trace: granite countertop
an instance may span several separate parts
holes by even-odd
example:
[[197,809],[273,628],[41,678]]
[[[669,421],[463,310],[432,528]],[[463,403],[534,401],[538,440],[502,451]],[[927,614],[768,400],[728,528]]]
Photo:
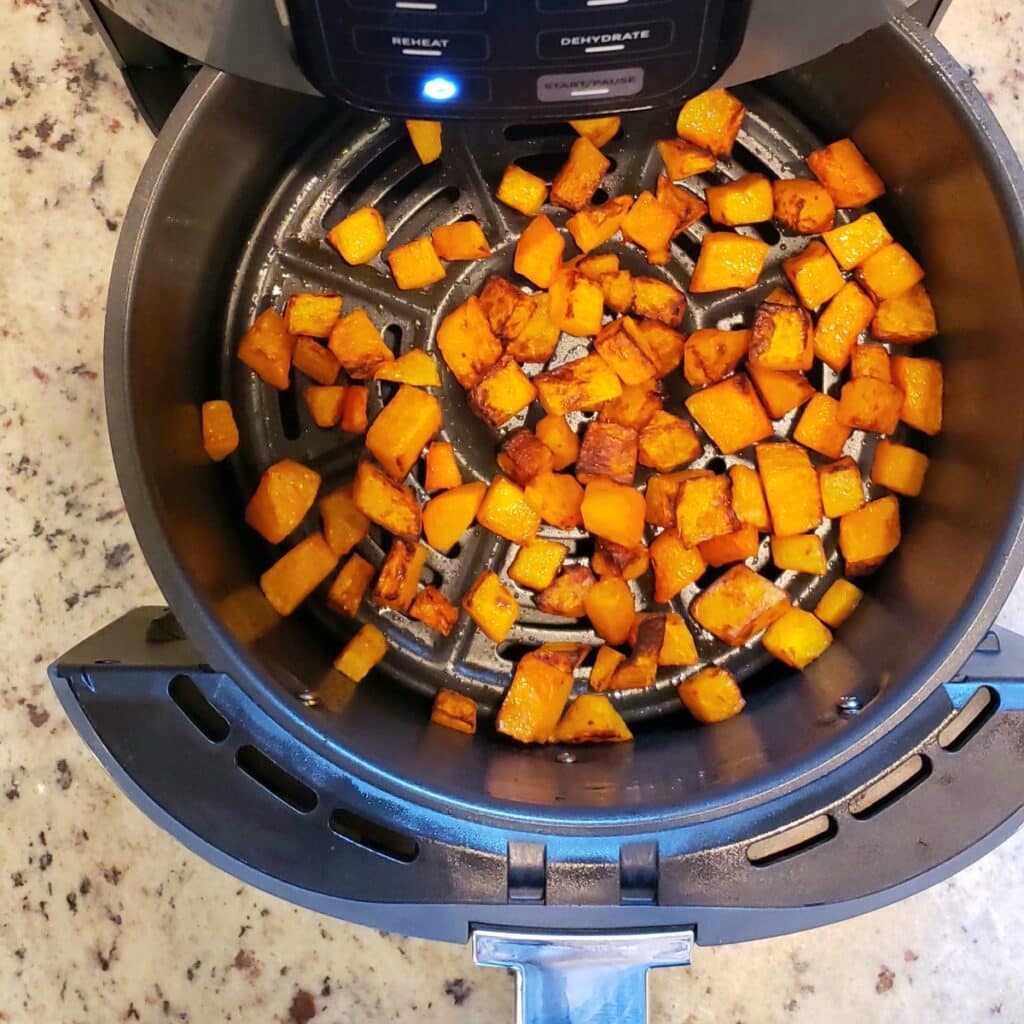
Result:
[[[161,601],[132,534],[113,473],[102,416],[101,337],[107,277],[121,220],[152,138],[134,112],[112,62],[73,0],[0,0],[0,241],[0,335],[5,347],[0,402],[0,460],[6,479],[0,503],[0,683],[5,714],[0,731],[0,806],[3,816],[0,918],[0,1022],[237,1021],[512,1021],[513,987],[505,973],[475,969],[465,948],[384,935],[300,910],[238,883],[173,843],[120,794],[65,720],[45,678],[45,666],[68,646],[131,607]],[[889,909],[811,933],[738,947],[697,950],[695,967],[652,975],[653,1020],[678,1023],[903,1020],[1024,1021],[1024,944],[1017,927],[1024,908],[1024,837],[1019,836],[950,881]],[[955,0],[940,35],[972,72],[1019,148],[1024,147],[1024,6],[1017,0]],[[1024,631],[1024,589],[1019,585],[1001,621]]]

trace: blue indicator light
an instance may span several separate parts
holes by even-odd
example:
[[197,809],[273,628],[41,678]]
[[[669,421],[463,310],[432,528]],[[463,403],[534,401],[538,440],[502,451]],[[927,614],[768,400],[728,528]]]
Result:
[[459,94],[459,87],[457,81],[445,76],[434,76],[424,81],[421,88],[421,94],[425,99],[437,102],[444,102],[454,99]]

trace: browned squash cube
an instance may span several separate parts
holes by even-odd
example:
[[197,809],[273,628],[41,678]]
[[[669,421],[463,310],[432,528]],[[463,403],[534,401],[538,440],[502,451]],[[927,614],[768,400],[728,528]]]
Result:
[[341,369],[341,364],[328,347],[310,338],[300,336],[296,341],[292,361],[295,369],[305,374],[322,386],[330,386],[334,384]]
[[462,478],[451,442],[437,441],[431,443],[428,447],[425,459],[425,489],[429,492],[451,489],[462,484]]
[[322,387],[318,386],[310,386],[302,390],[303,399],[314,422],[319,428],[328,428],[337,426],[340,421],[343,409],[345,388],[341,386]]
[[751,343],[752,331],[743,329],[733,330],[703,329],[695,332],[686,339],[683,360],[684,375],[691,386],[702,387],[718,382],[731,373],[746,355]]
[[692,417],[724,454],[732,454],[773,434],[771,423],[748,378],[741,373],[692,394],[685,402],[686,407]]
[[394,359],[394,355],[385,343],[381,334],[363,309],[357,309],[338,321],[331,332],[328,344],[331,351],[349,376],[356,380],[370,379],[380,363]]
[[525,325],[530,318],[535,308],[537,300],[535,296],[528,295],[509,281],[498,275],[490,275],[478,297],[480,308],[486,317],[491,330],[497,336],[508,339],[515,336]]
[[522,489],[500,474],[496,473],[476,513],[477,521],[487,529],[501,537],[519,544],[527,544],[535,540],[541,517],[529,503]]
[[706,563],[698,548],[686,544],[674,530],[665,530],[651,543],[650,558],[654,575],[654,601],[664,603],[672,600],[702,576],[706,569]]
[[645,250],[648,256],[649,262],[666,262],[657,255],[667,252],[669,244],[676,232],[680,219],[676,211],[659,201],[656,196],[649,191],[642,191],[622,221],[621,228],[624,237]]
[[665,631],[664,638],[658,658],[658,664],[662,666],[692,666],[700,660],[692,634],[681,616],[675,613],[667,613],[665,617]]
[[597,352],[605,362],[618,376],[624,385],[651,387],[657,378],[657,369],[626,329],[627,318],[610,322],[602,328],[595,339],[594,346]]
[[875,314],[875,304],[854,282],[847,282],[821,313],[814,334],[814,354],[839,373],[846,367],[858,338],[871,322]]
[[683,481],[678,492],[676,512],[676,526],[680,537],[686,545],[693,547],[720,535],[731,533],[738,529],[740,524],[732,508],[731,483],[727,476],[714,475],[706,478],[696,478]]
[[558,327],[552,322],[549,315],[550,306],[549,295],[544,294],[530,297],[533,301],[530,316],[514,333],[509,335],[507,354],[521,363],[542,363],[551,358],[557,345],[560,334]]
[[639,463],[664,474],[698,458],[704,447],[689,421],[660,410],[654,413],[639,434]]
[[444,553],[449,551],[460,539],[475,519],[486,492],[486,485],[477,480],[447,490],[428,501],[423,510],[423,528],[428,543],[436,550]]
[[633,484],[638,456],[638,431],[607,422],[593,421],[587,425],[576,466],[576,477],[583,484],[600,477],[605,477],[624,484]]
[[550,742],[560,744],[573,744],[607,742],[626,742],[632,740],[633,736],[625,722],[608,698],[599,694],[585,694],[578,697],[568,706],[550,738]]
[[547,472],[537,475],[526,485],[525,492],[527,502],[539,515],[544,522],[561,529],[574,529],[581,524],[581,508],[584,492],[583,487],[572,475]]
[[772,184],[765,175],[756,173],[747,175],[723,185],[709,186],[705,189],[705,196],[711,220],[719,224],[730,226],[746,225],[770,221],[774,214],[774,202]]
[[806,160],[811,171],[826,188],[839,208],[852,208],[866,205],[885,193],[885,185],[852,140],[847,138],[840,140],[813,153]]
[[744,465],[734,465],[728,470],[732,488],[733,511],[741,523],[750,525],[762,532],[769,532],[771,525],[760,477],[756,470]]
[[383,218],[378,211],[371,207],[363,207],[348,215],[327,233],[327,239],[349,265],[361,265],[370,262],[386,247],[387,239]]
[[496,196],[498,200],[525,215],[532,217],[536,215],[548,198],[548,186],[543,179],[527,171],[515,164],[511,164],[506,169],[496,191]]
[[649,319],[635,320],[630,317],[624,317],[622,323],[627,333],[640,348],[654,366],[658,377],[664,378],[678,367],[683,358],[684,338],[680,333],[658,321]]
[[814,533],[794,536],[780,537],[771,537],[771,558],[778,569],[816,575],[824,575],[828,569],[822,539]]
[[616,116],[596,118],[571,120],[569,124],[579,135],[588,139],[596,146],[600,148],[608,142],[612,140],[619,131],[621,126],[621,118]]
[[925,271],[907,250],[897,243],[889,243],[869,257],[857,268],[856,275],[859,282],[876,302],[895,298],[902,295],[925,278]]
[[622,391],[621,381],[600,355],[592,354],[561,365],[556,369],[543,372],[533,378],[543,408],[549,415],[561,415],[574,411],[586,411],[599,408],[603,403],[617,397]]
[[539,215],[533,219],[521,234],[516,249],[514,259],[514,270],[539,288],[549,288],[560,267],[565,244],[565,240],[546,215]]
[[640,430],[649,423],[655,413],[662,410],[663,402],[658,392],[650,387],[642,385],[629,385],[623,387],[622,393],[616,398],[602,405],[598,415],[600,421],[615,423],[625,427]]
[[845,271],[853,270],[875,253],[893,241],[892,237],[878,215],[872,211],[849,223],[841,225],[823,234],[823,239],[839,264]]
[[431,231],[431,241],[438,256],[445,261],[470,261],[488,258],[491,254],[491,250],[480,224],[475,221],[460,221],[453,224],[440,226]]
[[862,377],[848,381],[843,386],[839,406],[839,419],[851,428],[886,434],[892,434],[898,426],[903,396],[899,388],[892,383],[868,377]]
[[743,523],[737,530],[711,539],[698,545],[701,556],[709,566],[718,567],[737,562],[742,562],[757,555],[760,548],[760,538],[756,527]]
[[331,493],[320,499],[319,506],[323,533],[327,542],[336,555],[342,556],[349,553],[355,546],[367,536],[371,522],[355,505],[352,485],[347,485]]
[[533,479],[543,473],[550,473],[555,469],[553,452],[530,431],[524,427],[508,435],[502,443],[501,449],[497,457],[499,467],[519,486],[524,487]]
[[246,507],[245,521],[270,543],[275,544],[283,540],[300,524],[315,501],[321,478],[317,472],[291,459],[284,459],[268,467],[261,476],[260,483]]
[[341,427],[343,431],[356,434],[366,434],[368,427],[368,388],[360,385],[349,385],[345,390],[341,421]]
[[611,162],[588,138],[581,136],[572,145],[567,161],[555,175],[550,192],[550,202],[577,212],[588,204],[599,186],[604,175],[611,166]]
[[943,377],[941,364],[935,360],[894,356],[891,360],[893,382],[902,391],[903,397],[899,417],[907,425],[930,435],[939,434],[942,424]]
[[380,571],[373,594],[374,603],[397,611],[406,612],[412,603],[419,585],[421,572],[426,560],[427,550],[420,544],[397,538],[393,541]]
[[404,479],[418,460],[425,446],[440,430],[442,422],[441,406],[437,399],[422,389],[408,385],[402,385],[396,394],[377,416],[366,435],[366,447],[395,481]]
[[362,460],[357,468],[353,488],[353,498],[358,509],[371,521],[396,535],[414,539],[419,536],[421,528],[421,513],[417,499],[410,489],[394,481],[382,470],[367,460]]
[[433,703],[430,719],[432,723],[466,734],[476,733],[477,711],[475,702],[467,696],[452,690],[442,688],[438,690]]
[[[600,206],[581,209],[567,220],[565,226],[582,252],[588,253],[610,240],[620,231],[622,222],[634,202],[631,196],[623,195],[612,199]],[[618,266],[609,273],[617,273]]]
[[690,606],[690,612],[697,623],[717,638],[732,646],[741,646],[784,614],[791,605],[786,592],[744,565],[735,565],[697,596]]
[[386,639],[381,631],[371,624],[366,624],[357,633],[333,662],[333,668],[358,684],[386,655],[387,647]]
[[747,369],[768,413],[772,419],[779,419],[806,402],[816,393],[813,386],[802,373],[795,371],[780,371],[768,369],[761,365],[748,362]]
[[581,508],[584,527],[591,534],[629,548],[640,546],[643,537],[645,504],[644,497],[631,486],[621,485],[602,477],[587,484]]
[[615,670],[608,684],[609,690],[645,689],[655,684],[660,656],[664,643],[667,624],[667,616],[660,614],[637,617],[636,635],[631,653]]
[[668,474],[652,474],[648,479],[645,491],[645,520],[652,525],[668,529],[675,529],[675,512],[679,489],[684,480],[699,477],[709,477],[714,475],[710,470],[683,470]]
[[783,269],[790,283],[804,307],[815,311],[839,293],[845,283],[841,270],[828,249],[821,241],[812,242],[800,253],[783,261]]
[[289,334],[323,338],[328,337],[341,312],[342,304],[342,296],[331,294],[296,293],[287,300],[285,311],[286,328]]
[[851,428],[843,420],[840,413],[840,403],[830,396],[819,393],[813,396],[805,408],[793,434],[793,439],[804,446],[833,459],[839,458],[851,433]]
[[836,629],[843,624],[856,609],[865,595],[857,586],[845,579],[837,579],[828,589],[818,603],[815,609],[815,615],[829,627]]
[[582,618],[585,614],[585,597],[596,580],[588,567],[584,565],[571,565],[563,568],[553,583],[536,596],[534,603],[539,610],[551,615],[575,619]]
[[500,359],[488,370],[468,395],[470,407],[476,415],[495,428],[499,428],[523,411],[536,397],[536,389],[530,379],[523,372],[515,361],[506,355]]
[[881,341],[908,344],[918,343],[932,338],[938,333],[935,312],[927,291],[923,284],[918,284],[901,295],[884,301],[880,304],[871,325],[872,335]]
[[434,162],[440,158],[442,151],[442,126],[440,122],[429,120],[406,120],[405,124],[408,134],[421,163],[425,165]]
[[260,576],[260,587],[268,601],[279,615],[286,616],[291,614],[336,567],[338,559],[319,532],[303,539]]
[[[527,653],[519,660],[510,686],[499,709],[495,724],[497,731],[522,743],[547,743],[555,729],[564,709],[573,685],[574,659],[552,655],[547,644],[537,650]],[[588,649],[581,645],[583,658]]]
[[332,610],[349,617],[355,617],[375,572],[372,565],[358,554],[353,554],[342,567],[330,586],[327,596],[327,604]]
[[787,371],[805,371],[811,368],[814,360],[813,343],[813,325],[809,314],[799,307],[765,302],[757,308],[754,318],[749,353],[749,362],[772,370]]
[[450,370],[460,385],[468,390],[476,386],[488,369],[500,359],[503,349],[500,341],[492,331],[480,301],[476,296],[471,296],[468,300],[447,315],[440,324],[437,333],[437,345]]
[[555,276],[551,283],[549,293],[549,316],[552,323],[560,330],[578,337],[593,336],[600,331],[604,313],[604,298],[600,285],[585,276],[570,269],[562,268]]
[[566,468],[575,462],[579,452],[579,439],[562,415],[547,415],[538,422],[535,428],[536,437],[551,451],[553,458],[551,469],[558,471]]
[[459,611],[435,586],[427,586],[417,594],[409,610],[409,615],[443,636],[449,636],[458,619]]
[[746,704],[736,680],[728,670],[714,665],[704,668],[681,682],[677,688],[678,697],[691,715],[701,724],[714,724],[726,721],[740,714]]
[[747,110],[735,96],[723,89],[712,89],[696,96],[686,102],[681,109],[676,121],[676,132],[680,138],[709,151],[717,157],[729,156],[741,128]]
[[911,497],[919,495],[923,485],[929,461],[924,454],[906,446],[883,439],[879,441],[875,451],[871,472],[871,480],[899,494]]
[[763,644],[766,650],[779,660],[793,668],[801,670],[822,655],[832,643],[832,634],[824,624],[811,613],[798,608],[792,608],[768,628],[763,638]]
[[609,689],[612,678],[616,670],[625,659],[625,655],[614,648],[603,644],[597,651],[595,661],[589,676],[589,684],[592,689],[599,692]]
[[671,327],[676,327],[682,322],[687,306],[686,295],[671,284],[655,278],[643,276],[634,276],[633,281],[634,294],[633,312],[638,316],[659,321]]
[[758,466],[775,536],[787,536],[815,531],[821,521],[822,511],[817,475],[805,450],[797,445],[786,443],[759,444],[755,451]]
[[827,190],[817,182],[804,179],[775,180],[772,184],[774,204],[774,218],[781,228],[790,233],[805,235],[821,234],[834,227],[835,205]]
[[891,382],[891,369],[889,355],[882,345],[867,343],[862,343],[855,346],[851,355],[850,373],[852,378],[868,377],[887,382]]
[[502,584],[498,576],[493,571],[487,570],[480,574],[462,599],[462,606],[484,634],[496,644],[504,641],[518,617],[519,607],[514,595]]
[[745,289],[753,287],[759,280],[769,248],[766,242],[729,232],[707,233],[703,239],[700,253],[690,281],[689,292],[696,294],[707,293],[732,289]]
[[861,507],[864,503],[863,485],[859,468],[856,462],[850,457],[844,457],[835,462],[820,466],[817,470],[824,514],[830,518],[839,518]]
[[421,289],[445,279],[445,269],[438,256],[430,239],[423,237],[397,247],[388,254],[387,258],[396,286],[402,290]]
[[539,538],[520,548],[508,569],[508,577],[525,588],[537,591],[543,591],[552,584],[568,552],[566,546],[556,541]]
[[598,539],[595,545],[595,551],[590,560],[592,570],[600,578],[615,576],[628,581],[641,578],[650,566],[650,556],[648,550],[642,544],[634,548],[627,548],[603,539]]
[[681,139],[664,139],[658,141],[656,145],[665,167],[668,177],[677,181],[703,174],[715,169],[717,161],[714,155],[707,150]]
[[241,339],[236,353],[239,360],[251,369],[266,383],[279,390],[288,388],[290,381],[290,370],[293,352],[297,339],[287,331],[285,320],[272,308],[261,313]]
[[204,450],[210,459],[216,462],[220,462],[237,449],[240,440],[239,433],[230,404],[222,399],[203,403],[201,411],[201,424]]
[[859,509],[840,518],[839,546],[846,563],[846,576],[856,576],[867,574],[877,569],[899,544],[901,536],[898,499],[893,496],[887,496],[871,502]]
[[659,203],[676,214],[678,219],[675,231],[677,237],[685,232],[694,224],[707,214],[708,210],[706,203],[687,189],[676,185],[665,175],[659,175],[656,186],[655,196]]

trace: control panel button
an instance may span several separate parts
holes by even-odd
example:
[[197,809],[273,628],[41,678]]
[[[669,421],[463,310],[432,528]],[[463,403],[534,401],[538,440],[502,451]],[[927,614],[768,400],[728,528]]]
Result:
[[486,60],[488,53],[488,41],[486,35],[476,32],[450,32],[439,29],[430,31],[392,30],[358,27],[352,32],[356,50],[368,56],[391,58],[413,57],[462,61],[473,61]]
[[626,57],[661,49],[671,45],[674,27],[673,22],[665,20],[640,24],[541,32],[536,40],[540,58],[549,60],[579,58],[595,55],[619,55]]
[[436,14],[449,15],[484,14],[487,8],[487,0],[348,0],[349,6],[358,10],[381,12],[394,12],[412,14]]
[[631,10],[635,8],[647,7],[666,3],[670,0],[537,0],[537,7],[539,11],[553,13],[597,11],[605,8],[615,10]]
[[491,97],[491,85],[489,79],[480,75],[465,76],[418,74],[395,72],[387,76],[388,93],[396,100],[421,106],[425,103],[441,109],[448,104],[457,107],[487,103]]
[[644,83],[644,69],[639,67],[602,71],[587,70],[574,73],[551,74],[540,76],[536,83],[536,96],[543,103],[569,103],[613,97],[623,97],[637,95],[642,91]]

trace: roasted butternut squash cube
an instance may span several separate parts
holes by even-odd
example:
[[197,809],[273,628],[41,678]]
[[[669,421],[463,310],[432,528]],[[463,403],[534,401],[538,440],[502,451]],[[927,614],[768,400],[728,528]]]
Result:
[[[614,198],[600,206],[583,208],[566,220],[566,226],[581,252],[588,253],[609,241],[620,231],[622,222],[634,202],[631,196],[623,195]],[[617,267],[611,273],[617,272]]]
[[852,140],[845,138],[814,152],[806,160],[811,171],[826,188],[839,208],[853,208],[866,205],[885,193],[885,185]]
[[622,384],[618,377],[600,355],[592,354],[563,364],[555,369],[537,374],[533,379],[542,406],[548,415],[563,415],[568,412],[593,410],[621,394]]
[[640,545],[643,536],[645,504],[644,497],[632,487],[599,477],[587,484],[581,507],[581,511],[584,527],[589,533],[629,548],[634,548]]
[[701,556],[709,566],[718,567],[736,562],[744,561],[757,555],[760,548],[760,538],[756,527],[744,523],[735,531],[715,537],[698,545]]
[[817,467],[819,485],[824,513],[828,518],[839,518],[861,507],[864,503],[863,485],[859,468],[856,462],[850,457],[845,457],[834,462]]
[[599,577],[616,576],[628,581],[641,578],[650,566],[650,558],[648,550],[641,544],[633,548],[629,548],[599,538],[596,543],[594,553],[590,560],[592,570]]
[[289,387],[292,357],[297,339],[287,331],[285,320],[271,307],[261,313],[242,337],[236,353],[239,360],[251,369],[266,383],[279,390],[285,390]]
[[638,431],[609,422],[593,421],[587,425],[576,466],[576,478],[584,484],[601,476],[626,484],[633,484],[638,456]]
[[665,171],[670,178],[676,181],[703,174],[715,169],[717,162],[716,157],[707,150],[681,139],[664,139],[658,141],[656,145],[665,167]]
[[398,538],[394,539],[380,571],[373,593],[373,603],[405,613],[412,603],[419,585],[421,572],[426,560],[427,551],[421,544]]
[[634,296],[633,311],[637,316],[659,321],[671,327],[676,327],[682,322],[687,306],[686,295],[671,284],[655,278],[636,275],[633,279]]
[[925,271],[904,247],[896,243],[890,243],[879,250],[865,260],[856,270],[856,277],[860,284],[876,302],[895,298],[902,295],[924,279]]
[[674,530],[665,530],[650,544],[650,555],[654,576],[654,600],[659,603],[669,602],[702,576],[707,566],[699,548],[687,546]]
[[353,554],[346,562],[332,582],[327,595],[327,604],[332,610],[349,617],[355,617],[375,572],[373,566],[358,554]]
[[633,740],[633,736],[625,722],[608,698],[599,694],[585,694],[577,697],[568,706],[550,738],[550,742],[560,744],[573,744],[607,742],[625,742]]
[[753,287],[759,280],[769,248],[766,242],[729,232],[707,233],[703,239],[700,253],[689,284],[689,292],[699,294],[734,289],[745,289]]
[[759,444],[754,450],[775,536],[788,536],[814,531],[821,522],[822,510],[817,475],[805,450],[797,445],[786,443]]
[[601,276],[599,280],[606,307],[616,313],[624,313],[631,309],[633,301],[633,277],[627,270],[621,270]]
[[590,689],[600,692],[609,689],[609,685],[616,669],[627,658],[624,654],[612,647],[605,645],[598,648],[594,664],[590,671],[589,680]]
[[359,385],[349,385],[345,390],[341,420],[341,427],[343,431],[355,434],[366,434],[368,427],[368,403],[369,393],[367,387]]
[[540,516],[527,500],[523,490],[501,474],[496,474],[476,512],[477,521],[484,527],[497,535],[521,545],[531,543],[536,536],[540,521]]
[[[435,586],[427,586],[417,594],[409,609],[409,615],[443,636],[448,636],[458,620],[459,610]],[[475,721],[475,704],[474,707],[474,723]]]
[[485,372],[479,383],[468,394],[470,407],[476,415],[495,428],[499,428],[523,411],[536,397],[536,388],[512,358],[506,355]]
[[812,242],[800,253],[783,261],[783,271],[804,307],[815,311],[839,293],[846,282],[838,265],[828,249],[821,241]]
[[475,519],[486,492],[486,485],[481,482],[476,481],[460,485],[445,491],[428,501],[423,510],[423,527],[426,538],[430,546],[443,553],[449,551],[460,539]]
[[599,420],[603,422],[616,423],[624,427],[640,430],[648,424],[656,412],[662,410],[663,402],[658,393],[647,386],[639,385],[629,385],[623,387],[622,393],[616,398],[602,405],[598,415]]
[[668,176],[661,174],[657,180],[655,196],[659,203],[676,214],[679,219],[674,232],[677,238],[707,214],[708,208],[705,202],[687,189],[674,184]]
[[530,316],[514,334],[510,335],[506,351],[514,359],[522,363],[543,363],[548,361],[555,351],[560,335],[559,329],[551,320],[549,315],[550,301],[547,294],[530,297],[535,299]]
[[757,308],[754,318],[748,359],[750,363],[781,371],[807,371],[813,366],[813,325],[809,314],[799,307],[765,302]]
[[710,470],[683,470],[668,474],[652,474],[648,479],[645,491],[645,518],[647,523],[667,529],[675,529],[675,518],[678,493],[683,481],[693,478],[706,478],[714,475]]
[[627,333],[643,352],[654,367],[659,378],[664,378],[678,367],[683,358],[684,338],[680,333],[657,320],[647,319],[635,320],[630,317],[626,317],[621,321]]
[[535,427],[536,436],[551,452],[553,460],[550,469],[561,470],[575,462],[579,452],[579,439],[562,415],[549,415],[542,418]]
[[437,366],[433,358],[421,349],[411,349],[396,359],[379,364],[373,374],[373,380],[406,384],[421,387],[440,387],[441,381]]
[[599,284],[573,270],[562,267],[556,274],[550,285],[549,296],[549,316],[553,324],[561,331],[580,337],[596,335],[600,331],[604,313],[604,298]]
[[715,475],[707,478],[693,478],[682,482],[678,494],[676,512],[676,526],[680,537],[687,546],[693,547],[720,535],[731,533],[739,528],[740,524],[732,508],[730,479],[726,476]]
[[290,534],[300,524],[315,501],[321,478],[317,472],[291,459],[284,459],[268,467],[261,476],[260,483],[246,507],[245,522],[272,544],[278,543]]
[[347,554],[361,541],[367,536],[371,521],[359,510],[354,501],[352,485],[346,485],[320,499],[318,506],[321,518],[322,531],[329,546],[339,557]]
[[385,657],[387,650],[387,641],[382,632],[371,624],[366,624],[357,633],[333,662],[333,668],[358,684]]
[[748,363],[747,370],[760,396],[771,419],[779,419],[806,402],[816,393],[813,386],[802,373],[795,371],[781,371],[769,369],[759,364]]
[[486,636],[496,644],[504,641],[518,617],[519,607],[515,597],[501,582],[498,576],[492,571],[487,570],[479,575],[462,599],[462,607]]
[[394,359],[394,355],[384,341],[380,332],[370,319],[365,310],[359,308],[338,320],[331,332],[328,343],[330,349],[348,375],[355,380],[370,379],[380,364]]
[[443,319],[437,331],[437,345],[446,363],[459,384],[467,390],[476,386],[489,368],[499,360],[503,351],[501,343],[492,331],[480,301],[476,296],[472,296]]
[[330,294],[298,293],[291,296],[287,301],[285,311],[286,330],[291,334],[322,338],[328,337],[341,312],[342,300],[340,295]]
[[626,319],[613,321],[601,328],[594,342],[595,349],[604,361],[618,376],[625,385],[642,386],[651,387],[657,378],[657,368],[648,358],[644,351],[626,329]]
[[920,494],[929,463],[927,456],[910,447],[883,439],[879,441],[875,451],[871,472],[871,480],[898,494],[914,497]]
[[858,338],[871,322],[875,314],[875,304],[854,282],[847,282],[821,313],[814,334],[814,354],[838,373],[846,367]]
[[544,590],[552,584],[568,552],[567,548],[560,542],[538,538],[528,544],[520,547],[508,570],[508,577],[525,588],[537,591]]
[[877,569],[900,543],[901,535],[898,498],[886,495],[840,518],[839,546],[846,563],[846,575],[851,576],[865,575]]
[[490,275],[478,297],[481,309],[485,316],[492,332],[499,337],[507,339],[515,336],[526,324],[533,312],[537,301],[536,296],[528,295],[509,281],[498,275]]
[[790,605],[787,593],[745,565],[736,565],[700,593],[690,605],[690,613],[698,624],[722,641],[732,646],[741,646],[784,614]]
[[550,192],[550,202],[577,212],[587,205],[600,185],[602,178],[612,164],[589,138],[582,136],[573,143],[567,160],[554,177]]
[[315,533],[301,541],[284,555],[260,576],[260,588],[270,604],[279,615],[286,616],[291,614],[335,568],[339,559],[330,548],[320,533]]
[[687,666],[694,665],[700,660],[692,634],[682,617],[675,613],[666,613],[665,618],[665,633],[661,649],[658,656],[658,665],[663,666]]
[[581,507],[584,491],[582,486],[572,475],[546,472],[536,476],[528,482],[525,488],[526,500],[544,522],[561,529],[574,529],[581,524]]
[[405,124],[408,134],[421,163],[425,165],[434,162],[440,158],[442,151],[442,127],[440,122],[428,120],[406,120]]
[[891,382],[891,369],[889,355],[885,348],[878,344],[862,343],[855,346],[851,354],[851,361],[850,370],[852,378],[868,377],[887,382]]
[[529,430],[522,428],[508,435],[504,440],[497,458],[498,464],[502,471],[521,487],[525,487],[532,479],[543,473],[551,473],[554,468],[554,456],[550,449]]
[[827,565],[823,542],[820,537],[814,534],[771,538],[771,553],[774,564],[780,569],[815,575],[824,575],[827,570]]
[[203,403],[201,411],[201,425],[204,451],[213,462],[220,462],[235,451],[239,444],[239,433],[230,403],[223,400],[214,400]]
[[548,614],[575,619],[581,618],[586,614],[585,607],[586,595],[595,582],[594,576],[586,565],[571,565],[563,568],[554,581],[535,597],[535,604],[538,609]]
[[307,337],[299,337],[296,342],[292,361],[295,369],[305,374],[322,386],[330,386],[334,384],[341,369],[340,362],[327,346]]
[[886,434],[892,434],[898,426],[903,396],[899,388],[892,383],[868,377],[862,377],[848,381],[843,385],[839,406],[839,419],[851,428]]
[[677,230],[680,218],[676,211],[658,200],[656,196],[649,191],[643,191],[638,196],[623,219],[621,226],[623,236],[646,251],[650,262],[665,262],[661,260],[650,260],[651,255],[667,251],[670,242]]
[[664,474],[698,458],[704,447],[689,421],[660,410],[654,413],[639,434],[639,463]]
[[828,589],[818,603],[815,609],[815,615],[829,627],[836,629],[843,624],[857,608],[864,596],[863,592],[857,586],[845,579],[837,579]]
[[302,390],[303,398],[311,417],[316,425],[321,428],[328,428],[338,426],[343,409],[345,389],[342,385],[329,387],[311,386]]
[[383,219],[379,212],[371,207],[362,207],[352,212],[327,233],[327,240],[349,265],[363,265],[373,260],[387,245],[387,237]]
[[631,653],[615,670],[608,684],[608,689],[616,690],[633,689],[645,689],[653,686],[656,680],[659,661],[664,642],[668,618],[663,614],[653,614],[636,618],[636,633]]
[[415,494],[408,488],[390,478],[385,472],[368,460],[362,460],[357,468],[353,486],[353,498],[358,509],[371,521],[397,536],[413,539],[419,536],[421,528],[421,512]]
[[730,226],[746,225],[770,221],[774,214],[774,202],[772,184],[765,175],[756,173],[747,175],[723,185],[708,186],[705,190],[705,196],[711,220],[719,224]]
[[[577,271],[592,280],[598,281],[606,275],[618,272],[620,268],[619,256],[614,253],[598,253],[578,259],[575,265]],[[633,200],[628,195],[619,198]]]
[[894,356],[891,360],[893,382],[902,391],[903,397],[899,418],[909,426],[930,435],[939,434],[942,424],[943,377],[941,364],[935,360]]
[[597,634],[607,643],[615,645],[624,643],[628,637],[631,622],[635,614],[635,606],[633,594],[628,584],[622,578],[608,577],[591,584],[584,596],[585,613]]
[[934,337],[938,332],[936,316],[928,293],[923,284],[917,284],[901,295],[884,301],[879,306],[871,325],[871,330],[874,337],[881,341],[908,344],[918,343]]
[[873,212],[869,212],[847,224],[840,225],[829,231],[823,233],[823,239],[838,263],[845,270],[850,271],[861,265],[868,258],[894,240],[879,216]]
[[430,239],[424,237],[415,239],[397,247],[387,254],[387,258],[396,286],[402,290],[409,290],[425,288],[444,279],[445,270]]
[[696,96],[686,102],[681,109],[676,121],[676,132],[679,137],[709,151],[717,157],[725,157],[730,155],[745,116],[746,108],[735,96],[723,89],[712,89]]
[[438,256],[444,261],[472,261],[488,258],[492,252],[480,224],[475,221],[460,221],[453,224],[440,226],[431,231],[431,241]]
[[514,270],[539,288],[548,289],[561,266],[562,255],[565,247],[565,240],[545,214],[534,218],[521,234],[516,249],[514,259]]
[[771,423],[748,378],[742,374],[737,374],[718,383],[694,393],[685,400],[686,407],[692,417],[724,454],[732,454],[771,435],[773,431]]
[[546,743],[552,735],[564,709],[573,685],[573,667],[562,660],[545,656],[545,647],[524,655],[518,662],[511,684],[498,711],[495,724],[497,731],[522,743]]
[[804,235],[822,234],[833,227],[835,214],[835,205],[827,190],[817,182],[804,179],[783,179],[772,182],[774,206],[774,218],[781,228],[789,233]]
[[680,700],[694,719],[703,724],[716,724],[734,718],[742,712],[746,703],[734,677],[727,669],[712,665],[703,669],[679,683],[677,690]]
[[402,385],[396,394],[377,416],[366,435],[366,447],[394,480],[399,481],[404,479],[418,460],[425,446],[440,430],[442,423],[442,410],[437,399],[422,389],[409,385]]
[[506,169],[496,191],[496,199],[527,216],[534,217],[548,199],[548,184],[541,178],[527,171],[515,164],[511,164]]
[[751,467],[736,465],[729,468],[729,476],[732,487],[732,498],[733,510],[738,520],[745,525],[749,525],[762,532],[768,532],[771,527],[769,514],[759,474]]
[[432,707],[430,722],[466,734],[475,734],[477,725],[477,710],[475,702],[467,696],[452,690],[442,688],[437,691]]
[[813,614],[798,608],[792,608],[766,630],[763,640],[764,648],[779,660],[793,668],[801,670],[822,655],[832,643],[832,635],[828,628]]
[[579,135],[588,139],[596,146],[600,148],[615,137],[621,126],[621,118],[617,116],[570,120],[569,124]]
[[751,343],[752,331],[743,329],[735,330],[701,329],[687,337],[684,347],[683,366],[685,378],[692,387],[703,387],[718,382],[730,374],[746,355]]
[[793,439],[808,448],[833,459],[839,458],[851,433],[851,427],[845,423],[840,414],[840,403],[830,396],[819,393],[813,396],[807,404],[793,433]]

